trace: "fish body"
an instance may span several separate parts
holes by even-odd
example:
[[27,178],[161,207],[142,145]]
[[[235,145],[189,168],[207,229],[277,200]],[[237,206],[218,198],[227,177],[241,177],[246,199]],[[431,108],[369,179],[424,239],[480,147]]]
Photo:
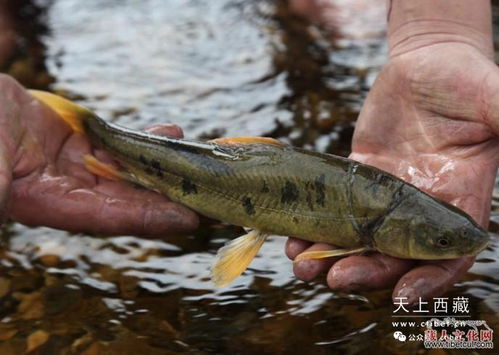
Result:
[[[152,135],[140,132],[130,131],[111,124],[99,122],[95,124],[89,123],[86,128],[93,143],[112,154],[131,176],[131,180],[143,186],[156,190],[206,216],[232,224],[260,230],[272,234],[292,236],[311,241],[331,243],[344,247],[360,246],[371,234],[370,230],[387,211],[394,197],[401,189],[412,190],[410,186],[378,170],[344,158],[311,152],[284,145],[263,143],[221,144],[214,142],[199,142]],[[404,194],[412,193],[404,190]]]
[[371,166],[341,157],[309,151],[289,146],[269,138],[227,138],[206,142],[153,135],[129,129],[104,121],[88,110],[44,93],[33,92],[35,96],[48,104],[71,124],[75,130],[84,133],[94,145],[110,153],[120,164],[126,179],[167,196],[206,216],[232,224],[254,229],[244,241],[225,250],[234,255],[234,246],[240,254],[239,259],[248,255],[249,240],[254,240],[253,249],[258,248],[268,234],[291,236],[310,241],[329,243],[351,250],[362,248],[378,251],[396,257],[422,259],[440,259],[474,255],[484,248],[488,240],[488,234],[464,212],[423,192],[417,188],[388,173]]

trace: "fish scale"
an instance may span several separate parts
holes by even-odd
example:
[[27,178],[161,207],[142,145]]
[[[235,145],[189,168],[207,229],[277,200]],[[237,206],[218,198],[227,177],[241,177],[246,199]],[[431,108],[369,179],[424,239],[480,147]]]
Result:
[[49,106],[79,134],[85,134],[92,144],[105,150],[120,163],[122,170],[117,171],[94,158],[85,160],[90,171],[108,178],[124,178],[164,194],[206,216],[233,224],[254,229],[222,248],[212,269],[213,279],[218,285],[226,285],[245,270],[269,234],[291,236],[314,242],[330,243],[345,249],[301,253],[296,260],[301,260],[346,255],[369,251],[376,251],[400,258],[427,259],[448,259],[475,255],[486,247],[489,237],[486,231],[464,212],[445,202],[437,199],[396,177],[377,168],[341,157],[295,148],[266,137],[245,137],[227,138],[206,142],[152,135],[108,123],[89,110],[49,93],[30,91],[34,96]]

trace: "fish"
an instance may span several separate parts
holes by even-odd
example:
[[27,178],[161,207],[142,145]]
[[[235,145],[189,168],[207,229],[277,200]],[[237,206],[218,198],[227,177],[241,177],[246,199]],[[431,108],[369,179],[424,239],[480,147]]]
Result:
[[306,150],[291,146],[269,137],[237,137],[200,141],[156,135],[130,129],[104,120],[88,109],[49,92],[30,90],[32,95],[50,108],[66,122],[76,134],[84,134],[93,145],[108,152],[119,164],[119,168],[101,162],[95,156],[87,155],[81,157],[88,170],[101,177],[119,181],[127,181],[155,191],[208,217],[245,228],[247,233],[229,242],[218,251],[211,273],[216,286],[226,286],[243,273],[252,261],[269,235],[289,236],[309,241],[333,244],[341,249],[303,252],[294,261],[349,255],[375,251],[398,258],[427,260],[456,258],[476,255],[488,245],[489,234],[463,211],[422,191],[415,186],[389,173],[372,166],[338,156]]

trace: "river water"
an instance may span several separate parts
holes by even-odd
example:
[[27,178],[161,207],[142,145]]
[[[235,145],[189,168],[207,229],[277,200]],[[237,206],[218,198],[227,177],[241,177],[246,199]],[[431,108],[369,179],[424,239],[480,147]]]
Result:
[[[347,33],[327,33],[294,15],[285,1],[275,0],[144,0],[57,0],[49,1],[22,1],[17,10],[19,48],[16,57],[2,68],[28,86],[54,89],[97,111],[102,117],[139,130],[155,123],[172,122],[182,126],[187,138],[208,138],[237,135],[263,135],[275,137],[296,146],[347,156],[355,121],[363,101],[386,57],[385,39],[357,28]],[[241,233],[241,229],[220,224],[204,225],[192,235],[150,240],[133,236],[108,237],[73,234],[47,228],[32,228],[10,223],[3,228],[0,249],[0,353],[22,353],[30,341],[37,353],[133,354],[206,353],[244,354],[365,353],[375,350],[388,353],[425,352],[420,341],[398,342],[393,337],[391,290],[339,294],[326,288],[323,276],[308,284],[293,278],[292,264],[283,253],[285,239],[276,237],[267,242],[247,272],[230,287],[216,290],[211,283],[208,272],[217,249]],[[494,329],[499,329],[499,242],[495,235],[499,230],[499,200],[494,200],[490,231],[495,238],[468,273],[446,296],[468,298],[472,319],[483,319]],[[414,327],[412,333],[422,333],[422,328]]]

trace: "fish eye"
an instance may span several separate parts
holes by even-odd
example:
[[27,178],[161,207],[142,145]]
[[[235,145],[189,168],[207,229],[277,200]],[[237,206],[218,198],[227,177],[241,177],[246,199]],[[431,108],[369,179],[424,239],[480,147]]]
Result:
[[442,237],[437,240],[437,245],[440,247],[445,248],[449,246],[450,244],[449,240],[447,239],[448,238]]
[[461,236],[466,237],[468,236],[468,232],[466,229],[462,230],[461,235]]

